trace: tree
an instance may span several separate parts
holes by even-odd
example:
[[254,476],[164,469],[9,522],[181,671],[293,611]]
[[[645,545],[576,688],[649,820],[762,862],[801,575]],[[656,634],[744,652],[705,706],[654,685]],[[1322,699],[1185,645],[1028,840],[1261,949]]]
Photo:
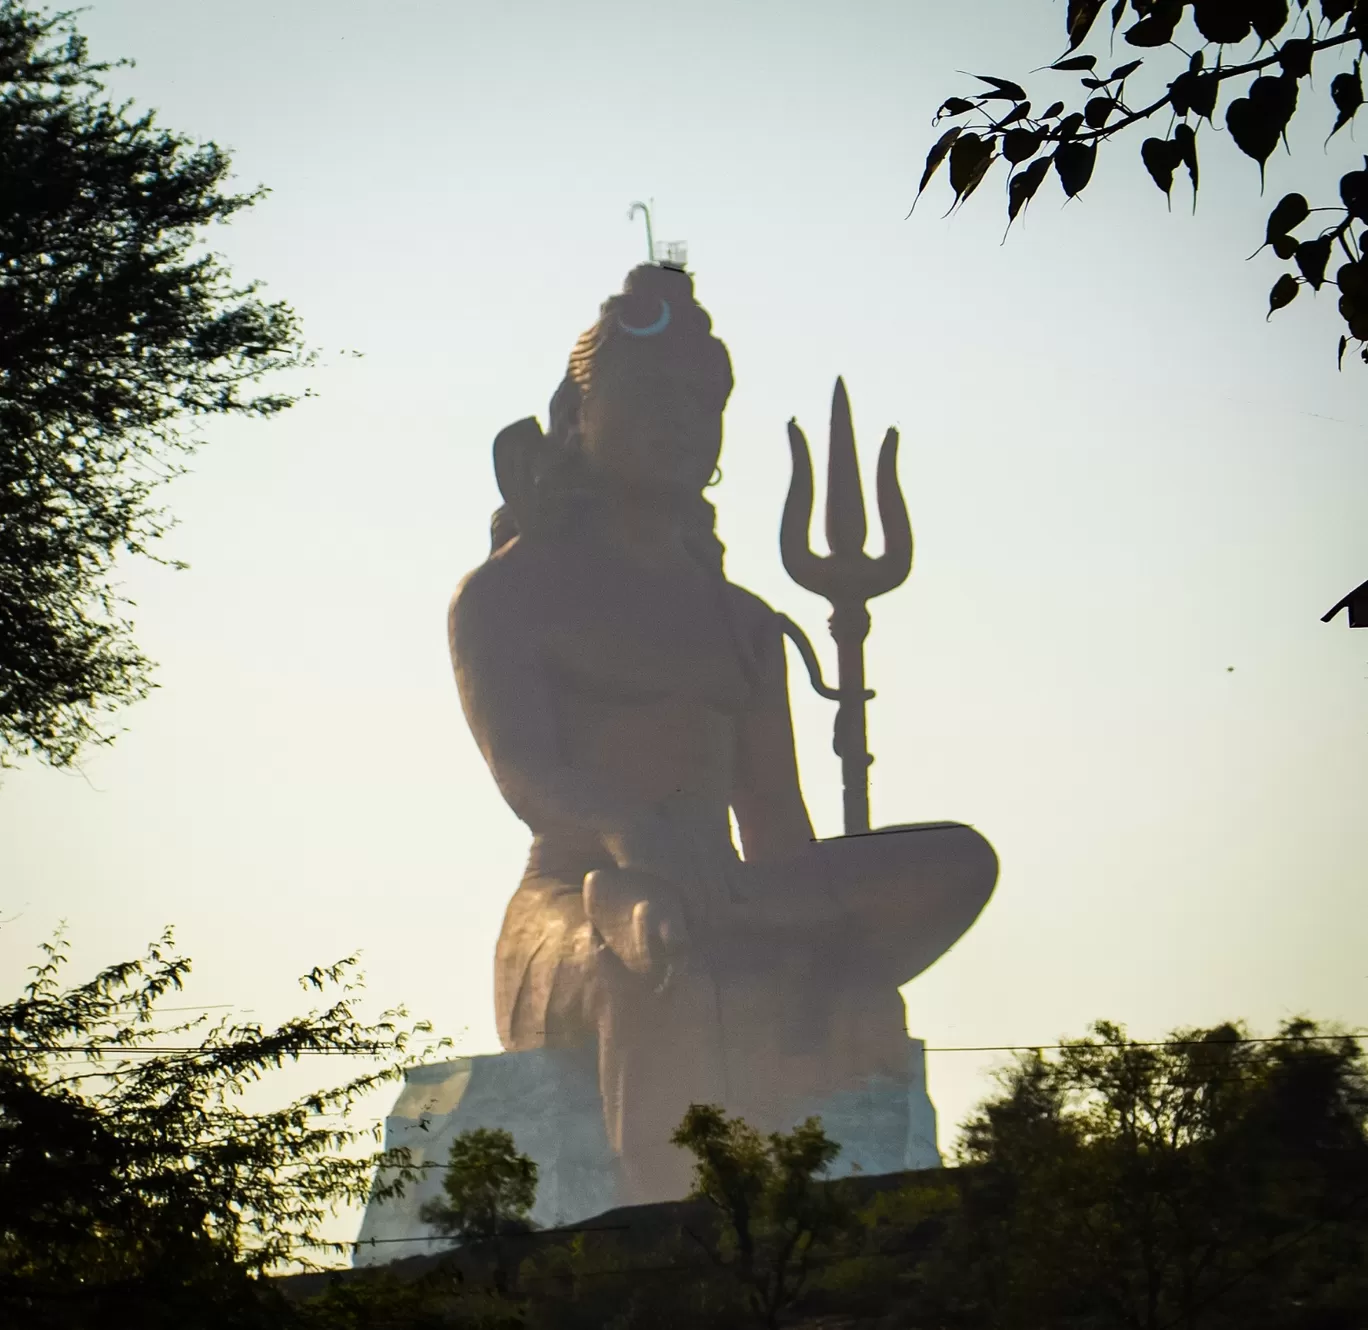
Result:
[[538,1167],[531,1158],[518,1152],[513,1135],[504,1129],[474,1128],[458,1134],[451,1145],[442,1183],[445,1199],[426,1204],[420,1217],[444,1234],[467,1240],[493,1239],[505,1233],[528,1232],[531,1226],[528,1216],[535,1201]]
[[[1336,116],[1330,138],[1352,123],[1363,102],[1361,64],[1368,41],[1368,4],[1361,0],[1279,0],[1115,0],[1110,13],[1113,34],[1132,18],[1121,37],[1134,49],[1157,54],[1126,60],[1102,77],[1094,54],[1071,54],[1087,42],[1108,0],[1070,0],[1065,17],[1068,52],[1049,69],[1079,75],[1085,93],[1079,110],[1058,99],[1037,115],[1024,87],[1012,80],[980,75],[982,87],[943,102],[936,116],[963,120],[943,134],[929,154],[918,194],[947,157],[956,206],[976,190],[995,161],[1006,161],[1008,225],[1031,201],[1052,167],[1067,197],[1076,197],[1090,182],[1099,145],[1136,126],[1151,122],[1165,133],[1140,143],[1140,162],[1167,198],[1177,172],[1185,168],[1195,199],[1199,181],[1198,140],[1203,128],[1215,134],[1217,105],[1225,99],[1223,127],[1240,150],[1258,163],[1261,182],[1265,164],[1284,137],[1303,93],[1314,95],[1327,59],[1338,68],[1325,94]],[[1368,159],[1364,167],[1341,177],[1339,204],[1313,209],[1301,193],[1285,196],[1271,212],[1263,240],[1282,260],[1296,265],[1279,278],[1270,295],[1270,313],[1291,302],[1304,284],[1320,290],[1335,252],[1343,261],[1332,280],[1349,333],[1340,339],[1340,357],[1352,340],[1368,364],[1368,262],[1353,223],[1368,224]],[[1313,211],[1335,214],[1313,234],[1299,240],[1292,234],[1307,223]],[[1140,94],[1131,91],[1156,77],[1163,82]],[[1156,71],[1153,61],[1170,59]]]
[[[1226,131],[1239,150],[1258,163],[1261,191],[1266,162],[1285,137],[1295,112],[1319,95],[1334,118],[1328,140],[1351,125],[1363,103],[1362,63],[1368,44],[1368,0],[1157,0],[1111,0],[1110,26],[1138,55],[1101,74],[1096,54],[1072,54],[1088,43],[1109,0],[1069,0],[1065,15],[1067,50],[1049,71],[1077,75],[1084,91],[1076,110],[1051,94],[1045,111],[1016,80],[976,75],[980,87],[943,101],[934,120],[960,120],[940,136],[928,154],[916,197],[946,161],[956,208],[974,193],[997,161],[1006,162],[1008,228],[1054,171],[1067,198],[1075,198],[1089,185],[1100,145],[1140,125],[1157,131],[1139,144],[1140,163],[1170,202],[1175,174],[1184,169],[1197,202],[1200,134]],[[1268,316],[1291,303],[1305,286],[1338,289],[1338,309],[1347,329],[1337,344],[1340,364],[1351,342],[1368,364],[1368,230],[1353,231],[1368,224],[1368,162],[1341,176],[1338,203],[1314,205],[1299,191],[1282,197],[1269,214],[1261,243],[1288,267],[1270,289]],[[1339,601],[1323,620],[1348,607],[1349,626],[1368,626],[1367,583]],[[1216,126],[1217,105],[1223,105],[1224,125]],[[1327,61],[1337,72],[1325,79]]]
[[111,574],[119,553],[147,554],[172,523],[151,501],[156,488],[180,473],[200,440],[193,424],[211,415],[272,416],[297,400],[284,393],[253,395],[253,386],[267,374],[308,363],[294,313],[283,303],[262,303],[253,284],[237,285],[215,256],[198,248],[209,224],[225,222],[263,196],[225,191],[230,158],[214,144],[197,145],[106,99],[99,77],[113,66],[91,62],[69,15],[40,15],[14,0],[0,0],[0,762],[34,753],[57,765],[71,763],[88,742],[107,742],[99,717],[148,694],[152,667],[135,646]]
[[777,1326],[779,1314],[796,1300],[806,1283],[814,1247],[838,1233],[850,1218],[840,1196],[823,1180],[841,1147],[825,1135],[819,1118],[809,1118],[788,1133],[773,1133],[764,1138],[741,1118],[728,1118],[717,1105],[691,1105],[671,1141],[695,1155],[695,1195],[713,1203],[722,1218],[727,1249],[717,1257],[731,1265],[745,1289],[752,1313],[767,1327]]
[[[446,1235],[487,1247],[493,1258],[493,1292],[498,1300],[509,1291],[509,1272],[505,1259],[504,1236],[530,1232],[533,1226],[528,1216],[535,1201],[538,1169],[533,1159],[518,1152],[512,1134],[503,1129],[475,1128],[458,1134],[451,1144],[448,1163],[442,1181],[445,1199],[424,1204],[419,1217]],[[501,1323],[510,1314],[508,1309],[500,1306],[489,1313]]]
[[[354,958],[312,972],[300,982],[333,998],[328,1005],[268,1030],[254,1024],[165,1019],[157,1013],[162,998],[179,989],[190,967],[166,935],[142,960],[111,966],[76,987],[61,987],[65,944],[50,944],[22,996],[0,1007],[0,1323],[34,1327],[279,1325],[262,1275],[289,1265],[317,1268],[319,1254],[344,1250],[321,1237],[321,1226],[339,1205],[368,1199],[376,1166],[399,1169],[382,1194],[391,1195],[415,1177],[405,1152],[364,1151],[379,1129],[353,1123],[350,1110],[371,1089],[400,1077],[413,1037],[429,1027],[409,1024],[401,1010],[365,1023],[353,1011],[358,980]],[[249,1112],[239,1098],[273,1069],[313,1054],[353,1056],[369,1064],[339,1085],[313,1092],[271,1111]]]
[[1368,1297],[1368,1065],[1356,1041],[1295,1020],[1270,1042],[1250,1041],[1240,1025],[1177,1032],[1159,1046],[1132,1041],[1120,1026],[1098,1022],[1089,1038],[1067,1042],[1055,1056],[1024,1056],[1002,1076],[1001,1092],[985,1102],[965,1126],[959,1168],[959,1204],[927,1272],[936,1324],[1013,1327],[1208,1327],[1212,1330],[1258,1325],[1266,1330],[1360,1325]]

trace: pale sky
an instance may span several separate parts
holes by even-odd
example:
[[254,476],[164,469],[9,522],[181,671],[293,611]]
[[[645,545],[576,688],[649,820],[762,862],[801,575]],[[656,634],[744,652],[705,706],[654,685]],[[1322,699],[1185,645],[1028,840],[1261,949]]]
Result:
[[[112,85],[173,128],[232,150],[240,187],[269,184],[270,197],[213,239],[239,274],[294,305],[327,364],[308,380],[320,395],[271,423],[214,424],[193,473],[165,495],[183,524],[163,546],[191,572],[127,564],[139,642],[160,667],[155,697],[122,715],[128,732],[76,774],[28,766],[0,783],[0,961],[11,993],[40,940],[66,918],[80,965],[127,958],[170,922],[197,966],[191,998],[278,1016],[301,1005],[292,976],[361,947],[376,1005],[402,1000],[472,1052],[496,1050],[490,971],[500,919],[522,869],[529,833],[503,805],[464,726],[446,653],[444,610],[457,580],[486,555],[494,434],[516,417],[544,413],[574,339],[645,251],[629,202],[654,198],[658,239],[686,239],[697,290],[736,366],[717,500],[731,577],[803,623],[833,673],[825,604],[787,581],[776,545],[792,414],[822,446],[834,377],[845,375],[865,462],[896,423],[917,555],[909,583],[875,604],[868,658],[874,824],[957,818],[985,832],[1003,862],[998,893],[967,938],[906,990],[910,1030],[935,1046],[1050,1043],[1104,1016],[1154,1038],[1175,1026],[1243,1017],[1265,1032],[1292,1013],[1368,1025],[1368,903],[1363,892],[1368,793],[1368,634],[1318,617],[1368,574],[1368,367],[1333,357],[1340,326],[1331,290],[1263,320],[1278,261],[1254,250],[1271,203],[1292,187],[1333,202],[1335,178],[1360,152],[1344,135],[1322,159],[1320,111],[1293,124],[1302,165],[1275,156],[1262,202],[1256,165],[1204,134],[1203,193],[1195,219],[1180,184],[1171,215],[1139,164],[1137,136],[1102,152],[1094,185],[1068,207],[1052,180],[1004,244],[1001,174],[951,220],[943,181],[906,221],[938,102],[972,82],[956,69],[1017,77],[1059,55],[1063,7],[1043,0],[625,3],[100,0],[79,20],[97,57],[137,59]],[[802,779],[819,835],[840,832],[839,764],[830,749],[831,711],[791,659]],[[933,1052],[929,1079],[947,1145],[1000,1056]],[[1072,96],[1068,75],[1035,76],[1034,86]]]

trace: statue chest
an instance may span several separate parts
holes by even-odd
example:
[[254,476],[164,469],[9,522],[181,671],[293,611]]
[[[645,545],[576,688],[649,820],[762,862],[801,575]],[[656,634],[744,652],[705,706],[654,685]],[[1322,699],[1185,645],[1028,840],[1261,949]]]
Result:
[[667,699],[733,713],[746,707],[750,691],[735,632],[727,610],[724,583],[701,575],[675,577],[629,569],[610,571],[588,565],[581,569],[563,569],[544,604],[542,640],[551,665],[565,690],[608,701],[637,702]]

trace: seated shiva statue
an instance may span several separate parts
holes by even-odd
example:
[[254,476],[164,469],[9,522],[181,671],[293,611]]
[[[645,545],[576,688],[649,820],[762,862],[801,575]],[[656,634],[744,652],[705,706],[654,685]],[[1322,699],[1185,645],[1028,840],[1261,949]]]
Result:
[[796,1107],[880,1076],[905,1077],[908,1057],[901,986],[941,956],[977,918],[996,884],[997,857],[972,828],[947,822],[816,842],[798,782],[780,615],[725,576],[713,509],[702,495],[720,460],[723,412],[733,384],[729,357],[683,271],[648,264],[634,270],[575,345],[544,432],[532,418],[506,428],[495,442],[495,467],[505,505],[493,516],[491,557],[463,581],[449,608],[450,647],[465,716],[502,794],[534,836],[526,872],[508,907],[496,953],[496,1014],[505,1049],[596,1045],[605,1125],[633,1203],[684,1195],[688,1158],[669,1139],[691,1101],[718,1103],[765,1131],[791,1128]]

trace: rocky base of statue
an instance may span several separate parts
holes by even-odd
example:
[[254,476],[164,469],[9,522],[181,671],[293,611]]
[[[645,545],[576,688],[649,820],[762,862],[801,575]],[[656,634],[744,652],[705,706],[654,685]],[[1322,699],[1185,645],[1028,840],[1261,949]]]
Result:
[[[424,1203],[441,1195],[442,1174],[453,1138],[472,1127],[499,1127],[511,1132],[519,1149],[537,1162],[540,1182],[532,1218],[540,1228],[580,1223],[621,1204],[619,1168],[605,1135],[594,1048],[577,1051],[539,1050],[462,1058],[412,1069],[385,1127],[385,1147],[407,1146],[424,1179],[396,1200],[370,1203],[363,1218],[353,1264],[367,1266],[449,1249],[451,1244],[418,1218]],[[810,1115],[820,1116],[827,1134],[843,1146],[831,1175],[882,1174],[940,1166],[935,1110],[927,1092],[923,1042],[909,1039],[906,1079],[880,1078],[819,1103],[803,1104],[794,1112],[794,1123]]]

